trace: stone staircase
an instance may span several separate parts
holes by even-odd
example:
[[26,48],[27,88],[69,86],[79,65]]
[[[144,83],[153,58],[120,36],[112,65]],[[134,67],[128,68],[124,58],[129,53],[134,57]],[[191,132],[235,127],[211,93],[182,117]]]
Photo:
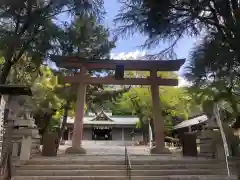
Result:
[[[36,158],[31,160],[27,163],[17,168],[11,180],[91,180],[123,180],[127,179],[124,161],[124,156],[71,156],[52,158]],[[163,156],[131,156],[132,164],[131,179],[134,180],[227,180],[227,174],[224,162],[212,160],[188,158],[180,159]],[[235,175],[233,179],[236,179]]]

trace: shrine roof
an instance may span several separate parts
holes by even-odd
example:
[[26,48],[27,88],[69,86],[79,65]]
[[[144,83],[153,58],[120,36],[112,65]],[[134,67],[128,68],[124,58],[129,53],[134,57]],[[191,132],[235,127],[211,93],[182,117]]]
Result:
[[180,123],[173,127],[173,129],[179,129],[195,125],[202,123],[208,120],[207,116],[205,115],[200,115],[202,116],[198,116],[194,118],[187,120],[184,121]]
[[[138,117],[134,116],[108,116],[105,112],[101,111],[97,116],[84,116],[83,122],[85,123],[83,124],[94,125],[128,125],[135,125],[137,123],[138,119]],[[74,122],[74,118],[70,118],[70,116],[67,120],[68,125],[69,124],[73,124]]]
[[178,71],[185,61],[185,59],[169,60],[120,60],[100,59],[95,59],[91,60],[75,57],[74,57],[53,56],[51,57],[52,61],[54,61],[58,67],[65,68],[73,69],[76,68],[80,68],[83,66],[90,70],[93,69],[105,69],[114,70],[116,67],[116,65],[123,65],[125,70],[131,70],[148,71],[152,69],[156,69],[159,71]]

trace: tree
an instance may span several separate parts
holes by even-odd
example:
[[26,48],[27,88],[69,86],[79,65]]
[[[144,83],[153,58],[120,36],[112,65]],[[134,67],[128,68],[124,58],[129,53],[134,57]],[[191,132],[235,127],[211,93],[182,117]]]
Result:
[[[206,100],[212,100],[216,102],[221,103],[222,108],[228,109],[228,112],[231,112],[235,118],[239,116],[239,81],[239,69],[236,64],[232,64],[226,63],[226,59],[230,61],[230,62],[234,62],[234,54],[230,50],[223,46],[221,46],[221,41],[216,37],[210,37],[206,38],[197,46],[193,50],[190,57],[190,62],[186,70],[185,76],[188,80],[192,82],[192,86],[190,90],[198,101],[199,104],[203,104]],[[229,111],[229,106],[231,110]]]
[[[49,67],[45,66],[41,66],[38,72],[36,79],[32,82],[31,83],[31,89],[34,95],[30,98],[28,98],[27,103],[33,112],[35,122],[39,129],[41,136],[45,132],[52,129],[51,128],[51,127],[59,124],[61,115],[63,113],[62,106],[64,100],[58,97],[56,93],[55,94],[55,90],[59,85],[57,79],[57,78],[53,73]],[[20,74],[20,71],[17,73]],[[17,77],[19,76],[15,76],[13,77]]]
[[[128,92],[124,93],[122,97],[116,101],[112,107],[113,114],[129,115],[134,114],[139,117],[139,122],[138,126],[143,132],[144,141],[147,142],[148,129],[149,121],[151,122],[152,118],[152,104],[151,93],[148,87],[132,87]],[[164,119],[165,129],[165,133],[168,134],[172,128],[173,122],[176,116],[183,119],[187,119],[191,111],[195,107],[194,102],[192,102],[190,94],[186,90],[182,88],[166,87],[160,87],[160,97],[162,108],[162,112]],[[152,123],[149,124],[152,126]]]
[[[70,24],[65,24],[62,33],[62,37],[57,44],[55,51],[58,55],[63,56],[71,56],[88,59],[104,59],[109,58],[110,50],[115,47],[115,39],[111,40],[109,38],[109,34],[108,29],[104,28],[105,27],[97,22],[94,16],[85,15],[81,15],[76,17]],[[108,90],[102,85],[88,85],[86,93],[86,109],[96,113],[95,105],[102,105],[104,101],[114,99],[119,96],[124,92],[128,91],[128,88],[124,88],[114,91]],[[67,119],[68,114],[67,112],[71,103],[75,104],[76,99],[77,95],[77,86],[73,85],[70,87],[65,87],[67,86],[64,82],[60,82],[62,85],[57,90],[60,96],[66,101],[64,107],[64,114],[61,129],[59,135],[59,140],[63,133]],[[61,76],[66,75],[75,75],[80,69],[61,69],[56,73]],[[112,72],[104,70],[105,71],[91,71],[87,73],[91,76],[98,76],[103,74],[108,75]],[[57,61],[57,59],[54,60]]]
[[[32,56],[22,56],[17,63],[13,65],[11,71],[10,70],[9,82],[14,83],[18,83],[20,82],[32,86],[34,96],[31,103],[34,108],[36,123],[41,130],[41,135],[45,132],[51,124],[59,124],[61,118],[63,115],[63,123],[59,135],[60,137],[64,129],[68,115],[73,116],[73,112],[76,98],[77,87],[73,84],[70,88],[67,84],[61,82],[61,77],[59,80],[56,76],[68,74],[72,75],[79,70],[77,69],[69,70],[61,69],[54,71],[44,66],[40,66],[41,62],[40,60],[38,65]],[[102,25],[98,23],[96,18],[92,15],[87,15],[79,15],[69,24],[65,24],[65,26],[58,29],[58,34],[61,38],[55,40],[51,47],[53,52],[63,56],[74,56],[90,58],[94,57],[101,58],[105,58],[109,56],[109,52],[114,46],[116,40],[109,40],[109,34],[107,29]],[[104,91],[104,87],[101,85],[89,85],[87,88],[87,93],[86,97],[87,103],[90,109],[93,103],[101,103],[107,99],[115,98],[123,93],[127,91],[127,89],[121,89],[117,91]],[[102,72],[91,71],[90,74],[95,75]]]
[[122,0],[122,10],[117,17],[116,22],[120,23],[118,31],[121,33],[135,32],[137,30],[144,34],[149,35],[145,45],[150,48],[158,45],[162,41],[170,41],[169,47],[152,58],[158,57],[167,53],[172,54],[175,45],[183,36],[198,36],[202,35],[205,39],[195,49],[191,56],[191,63],[190,71],[194,76],[190,77],[192,81],[198,81],[194,89],[200,91],[205,91],[200,94],[210,93],[210,97],[215,100],[219,100],[227,102],[232,106],[235,116],[238,117],[239,82],[240,48],[239,50],[240,35],[239,30],[240,6],[240,2],[236,0],[177,0],[165,0],[161,1],[153,0]]
[[[205,33],[210,34],[214,33],[220,40],[223,46],[232,51],[235,57],[235,61],[239,63],[240,59],[239,40],[240,36],[239,32],[240,2],[237,0],[178,0],[120,0],[122,6],[115,20],[119,24],[117,33],[132,34],[138,31],[147,36],[147,40],[145,44],[146,47],[156,47],[161,41],[165,42],[169,40],[171,45],[166,49],[159,53],[157,57],[167,52],[172,52],[173,48],[181,38],[187,35],[190,36],[204,35]],[[225,62],[232,63],[232,59],[230,60],[225,59]]]
[[59,1],[51,0],[47,1],[41,0],[23,0],[19,1],[11,0],[3,0],[0,5],[0,20],[1,18],[0,26],[0,51],[4,59],[1,69],[0,80],[0,84],[4,84],[6,81],[11,68],[14,64],[18,63],[23,56],[32,58],[33,62],[39,66],[48,56],[48,53],[52,53],[51,49],[57,39],[62,38],[59,35],[59,26],[55,23],[59,14],[68,13],[73,15],[86,13],[102,16],[102,0],[94,0],[90,3],[89,1],[73,0],[65,0]]

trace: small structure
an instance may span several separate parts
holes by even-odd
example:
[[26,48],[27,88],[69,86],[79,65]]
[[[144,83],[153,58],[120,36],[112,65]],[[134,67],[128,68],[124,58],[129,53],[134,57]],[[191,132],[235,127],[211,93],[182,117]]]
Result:
[[[131,141],[132,139],[132,133],[134,132],[135,139],[143,140],[142,139],[142,135],[136,128],[136,124],[138,120],[138,117],[134,116],[113,116],[111,112],[103,111],[99,112],[96,116],[94,113],[88,113],[83,119],[83,140],[105,140],[126,141]],[[64,140],[71,140],[72,138],[73,127],[74,123],[74,119],[69,117],[67,120],[67,127],[64,133]]]
[[202,114],[204,115],[200,115],[190,118],[189,120],[185,120],[178,124],[173,127],[173,134],[176,138],[176,135],[180,140],[180,142],[182,138],[185,133],[188,133],[201,131],[206,124],[208,119],[206,115]]
[[173,127],[174,133],[176,133],[180,140],[183,150],[183,155],[186,156],[198,156],[197,147],[197,132],[202,130],[208,119],[206,115],[202,115],[183,121],[175,126]]
[[200,115],[193,117],[188,120],[185,120],[178,124],[173,127],[173,130],[179,134],[181,134],[185,132],[192,132],[197,130],[201,130],[203,128],[201,127],[205,125],[205,124],[208,119],[206,115]]

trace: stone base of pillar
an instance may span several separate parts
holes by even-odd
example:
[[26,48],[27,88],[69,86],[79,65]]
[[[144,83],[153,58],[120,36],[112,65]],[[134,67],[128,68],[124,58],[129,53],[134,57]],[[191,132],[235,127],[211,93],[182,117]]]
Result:
[[70,147],[66,149],[65,152],[67,154],[86,154],[86,150],[82,147],[77,148],[71,147]]
[[167,148],[165,147],[161,149],[157,149],[155,146],[151,148],[150,151],[151,154],[171,154],[171,151]]

